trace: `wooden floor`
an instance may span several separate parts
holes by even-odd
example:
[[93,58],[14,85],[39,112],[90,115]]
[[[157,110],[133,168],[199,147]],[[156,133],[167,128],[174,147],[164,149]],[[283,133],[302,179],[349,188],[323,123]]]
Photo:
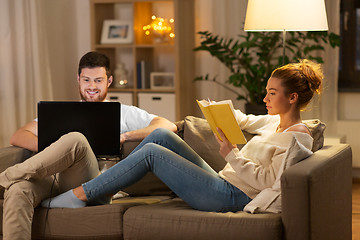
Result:
[[356,179],[353,183],[352,198],[352,240],[360,240],[360,180]]

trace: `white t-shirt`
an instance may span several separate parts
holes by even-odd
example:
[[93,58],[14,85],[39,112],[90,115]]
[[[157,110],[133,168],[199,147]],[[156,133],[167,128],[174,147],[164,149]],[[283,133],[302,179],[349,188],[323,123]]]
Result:
[[[120,133],[122,134],[126,132],[132,131],[147,127],[156,115],[152,114],[149,113],[144,110],[134,106],[124,105],[126,104],[121,104],[120,109],[121,107],[121,128]],[[34,121],[38,121],[37,117]]]
[[121,104],[121,134],[127,132],[147,127],[156,115],[152,114],[149,113],[144,110],[134,106],[124,105],[126,104]]

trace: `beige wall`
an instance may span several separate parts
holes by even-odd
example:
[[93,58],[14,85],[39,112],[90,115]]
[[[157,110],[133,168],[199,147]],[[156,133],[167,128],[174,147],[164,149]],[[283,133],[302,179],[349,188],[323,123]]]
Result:
[[339,93],[338,120],[338,133],[340,136],[345,135],[347,143],[351,144],[353,153],[353,166],[360,169],[360,106],[359,108],[360,100],[360,93]]
[[51,77],[54,93],[54,100],[75,100],[79,99],[78,94],[78,89],[76,80],[77,74],[77,67],[79,59],[83,54],[90,50],[90,25],[89,2],[88,0],[67,0],[55,1],[41,0],[43,9],[46,15],[47,22],[46,25],[46,32],[49,48]]

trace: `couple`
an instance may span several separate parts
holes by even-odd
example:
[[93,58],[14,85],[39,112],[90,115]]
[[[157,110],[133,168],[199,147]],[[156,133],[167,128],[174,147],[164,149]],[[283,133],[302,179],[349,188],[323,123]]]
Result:
[[[221,134],[223,141],[217,139],[220,147],[220,152],[227,162],[223,170],[218,173],[212,169],[185,143],[175,134],[168,130],[162,129],[155,130],[140,143],[129,156],[99,176],[54,198],[43,201],[42,205],[48,207],[84,207],[87,203],[96,204],[101,204],[107,196],[113,194],[137,181],[149,171],[153,172],[181,198],[191,206],[197,210],[224,212],[231,211],[235,212],[243,210],[245,206],[264,190],[272,187],[279,176],[282,164],[288,160],[286,156],[292,156],[292,161],[298,161],[310,155],[313,141],[311,134],[307,128],[301,121],[300,112],[310,101],[314,93],[320,92],[323,75],[318,65],[304,59],[301,63],[287,65],[274,70],[266,86],[267,94],[264,100],[267,106],[269,115],[261,116],[246,115],[236,110],[238,122],[241,128],[258,135],[248,142],[245,147],[240,150],[232,144]],[[18,169],[11,167],[0,175],[0,185],[10,185],[15,182],[36,180],[54,173],[53,166],[34,169],[21,175],[17,174]],[[73,154],[67,157],[59,156],[59,158],[53,156],[55,166],[57,162],[70,161],[74,158],[79,159],[87,159],[93,156],[92,152],[85,138],[81,134],[73,133],[66,141]],[[34,163],[45,161],[41,153],[26,161]],[[261,208],[268,205],[267,198],[256,202],[256,207]],[[301,154],[297,154],[297,149],[302,149]],[[42,152],[52,150],[47,149]]]

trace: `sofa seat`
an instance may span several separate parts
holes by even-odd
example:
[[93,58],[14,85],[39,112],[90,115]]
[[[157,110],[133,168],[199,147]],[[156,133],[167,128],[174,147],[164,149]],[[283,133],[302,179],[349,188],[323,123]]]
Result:
[[281,214],[268,213],[260,214],[250,214],[242,211],[235,213],[230,212],[224,213],[206,212],[195,210],[187,205],[182,199],[175,199],[173,200],[151,205],[136,206],[129,209],[125,212],[123,221],[124,227],[124,239],[155,239],[159,240],[176,239],[194,239],[198,240],[219,239],[238,239],[240,235],[242,239],[282,239],[282,221]]
[[[100,206],[89,206],[85,208],[71,209],[64,208],[58,209],[48,209],[39,207],[35,209],[32,238],[35,239],[59,239],[117,239],[121,236],[123,236],[123,214],[130,208],[137,206],[154,204],[169,199],[169,196],[149,196],[147,197],[128,197],[115,200],[111,204]],[[48,214],[46,224],[46,229],[45,224],[46,214]]]

